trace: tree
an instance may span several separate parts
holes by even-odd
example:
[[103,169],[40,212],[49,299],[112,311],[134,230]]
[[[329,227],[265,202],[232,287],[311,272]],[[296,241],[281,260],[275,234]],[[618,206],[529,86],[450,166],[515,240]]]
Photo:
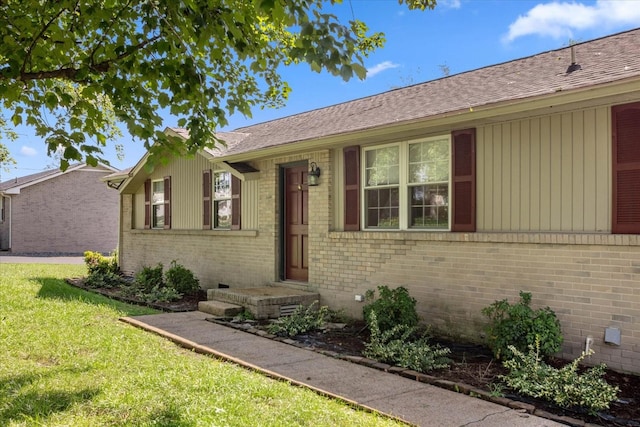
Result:
[[[117,121],[124,123],[129,133],[143,142],[155,161],[167,158],[169,154],[185,155],[215,144],[214,129],[227,125],[227,115],[239,112],[249,116],[255,106],[279,106],[285,101],[290,90],[277,71],[281,65],[306,62],[317,72],[325,70],[346,80],[354,75],[364,79],[363,57],[384,44],[383,33],[368,34],[368,27],[356,19],[344,26],[335,15],[323,11],[324,4],[340,4],[341,0],[164,0],[0,0],[0,103],[12,116],[4,118],[16,126],[23,124],[34,128],[38,136],[44,138],[50,155],[62,148],[61,168],[65,169],[71,161],[86,160],[90,165],[102,160],[102,150],[114,134]],[[177,125],[189,129],[190,140],[185,142],[161,132],[161,108],[178,117]],[[436,0],[397,0],[409,9],[435,8]]]

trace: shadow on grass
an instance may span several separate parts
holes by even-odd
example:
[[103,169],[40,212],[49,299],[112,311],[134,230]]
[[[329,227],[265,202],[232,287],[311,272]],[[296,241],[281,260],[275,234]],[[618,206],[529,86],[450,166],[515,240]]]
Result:
[[157,313],[159,311],[146,307],[139,306],[118,301],[101,295],[77,288],[66,283],[63,279],[43,277],[31,279],[42,285],[37,295],[38,298],[53,299],[68,301],[78,301],[89,304],[105,306],[121,311],[124,315],[129,316]]
[[90,400],[101,391],[96,388],[87,388],[77,391],[52,390],[48,391],[36,390],[22,390],[43,378],[41,374],[21,374],[0,379],[0,388],[3,392],[0,398],[0,423],[12,421],[22,421],[30,419],[36,419],[41,423],[53,414],[65,411],[74,405]]

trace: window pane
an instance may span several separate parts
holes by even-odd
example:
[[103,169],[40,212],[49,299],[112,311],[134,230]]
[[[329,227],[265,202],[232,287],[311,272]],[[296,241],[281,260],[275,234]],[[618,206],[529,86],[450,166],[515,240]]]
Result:
[[154,205],[153,208],[153,228],[160,228],[164,227],[164,207],[163,203],[158,205]]
[[215,217],[215,228],[230,228],[231,224],[231,200],[225,200],[221,201],[217,201],[214,203]]
[[409,199],[411,204],[410,209],[410,218],[409,223],[411,227],[418,228],[432,228],[437,229],[449,227],[448,222],[448,184],[433,184],[431,185],[426,185],[410,187]]
[[441,139],[443,140],[429,141],[412,144],[409,147],[409,183],[415,183],[441,182],[448,181],[449,175],[449,143],[448,139]]
[[214,174],[214,199],[227,199],[231,197],[231,177],[230,173],[226,172],[219,172]]
[[376,186],[394,184],[399,184],[399,147],[395,146],[366,151],[366,186]]
[[154,181],[153,183],[152,198],[152,203],[154,204],[159,203],[163,203],[164,201],[164,181]]
[[367,227],[390,228],[399,228],[399,192],[398,188],[385,188],[387,189],[369,190],[365,191],[367,214]]

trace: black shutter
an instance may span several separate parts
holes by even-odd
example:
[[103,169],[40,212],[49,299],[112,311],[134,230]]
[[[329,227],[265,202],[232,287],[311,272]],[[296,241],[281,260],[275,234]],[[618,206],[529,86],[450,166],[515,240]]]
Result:
[[452,205],[452,225],[451,230],[455,232],[472,232],[476,231],[476,163],[475,155],[476,137],[476,131],[473,127],[472,129],[461,130],[452,132],[452,152],[453,174],[452,184],[453,188]]
[[618,234],[640,234],[640,102],[612,107],[613,187],[612,232]]
[[343,152],[344,160],[344,231],[360,231],[360,146],[350,146],[344,148]]

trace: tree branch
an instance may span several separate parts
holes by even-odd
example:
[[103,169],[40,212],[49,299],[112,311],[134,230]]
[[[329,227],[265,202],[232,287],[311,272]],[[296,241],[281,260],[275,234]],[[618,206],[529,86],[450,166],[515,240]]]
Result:
[[119,10],[113,17],[109,26],[104,32],[100,40],[96,44],[92,50],[90,56],[91,63],[94,64],[94,57],[96,53],[99,48],[103,43],[106,38],[108,33],[112,30],[118,20],[125,10],[129,8],[131,4],[131,0],[129,0],[126,5]]
[[[76,79],[79,69],[75,67],[63,67],[55,70],[51,70],[34,72],[26,72],[22,69],[16,80],[24,81],[53,79],[65,79],[77,82],[83,82],[84,80]],[[97,63],[90,64],[90,69],[95,72],[101,73],[105,73],[109,70],[111,65],[129,56],[161,38],[163,35],[157,35],[135,45],[130,47],[123,53],[114,58]],[[0,80],[8,80],[9,78],[3,75],[6,70],[0,69]]]
[[163,36],[159,34],[139,43],[136,45],[129,48],[123,53],[119,55],[112,59],[106,60],[96,64],[92,62],[90,68],[93,70],[100,72],[106,72],[110,67],[112,63],[117,62],[127,57],[140,50],[144,49],[144,47],[156,41]]
[[54,21],[58,19],[63,12],[67,10],[66,8],[62,8],[61,10],[50,19],[32,41],[27,49],[26,53],[25,58],[21,67],[20,73],[21,75],[25,74],[26,65],[30,58],[33,49],[38,40],[42,37],[47,29],[51,26]]

